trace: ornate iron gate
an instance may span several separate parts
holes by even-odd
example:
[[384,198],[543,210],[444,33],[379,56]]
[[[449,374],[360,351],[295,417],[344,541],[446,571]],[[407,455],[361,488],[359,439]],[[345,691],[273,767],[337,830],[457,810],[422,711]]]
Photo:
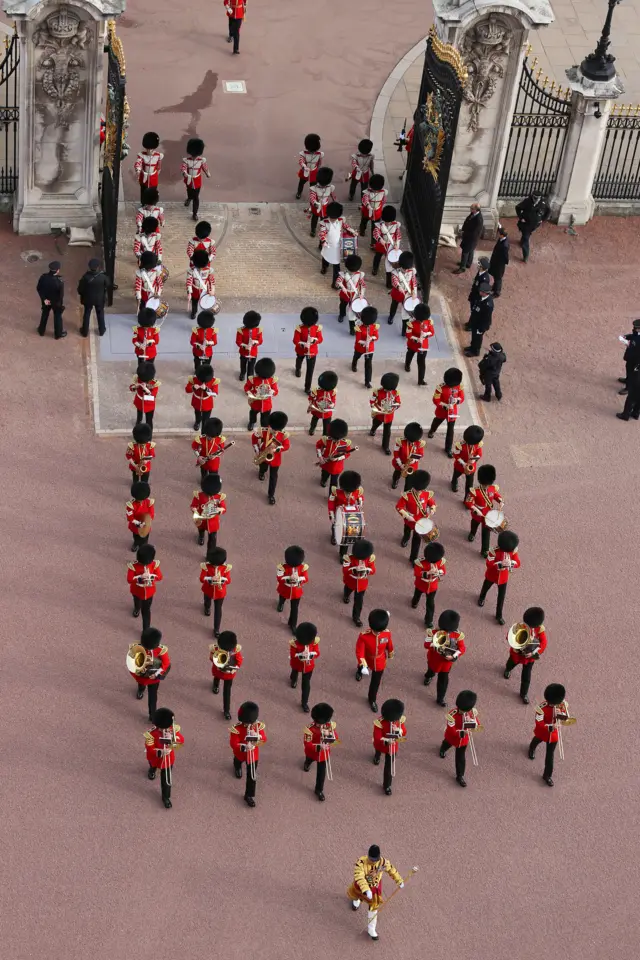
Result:
[[640,105],[631,106],[614,104],[608,120],[604,146],[598,170],[593,183],[592,195],[597,200],[629,201],[640,199]]
[[5,55],[0,65],[0,194],[13,194],[18,184],[18,124],[19,120],[18,87],[19,43],[15,28],[13,36],[4,36]]
[[467,74],[462,58],[456,48],[441,41],[432,26],[427,44],[418,106],[414,115],[413,141],[409,152],[402,210],[409,235],[425,302],[428,301],[432,273],[434,268],[462,96]]
[[556,85],[555,81],[550,84],[547,76],[541,82],[541,67],[536,72],[537,58],[529,63],[530,46],[525,55],[499,191],[499,199],[522,199],[534,190],[544,195],[548,194],[555,183],[562,155],[571,112],[571,90]]
[[[105,266],[105,271],[113,284],[115,276],[118,210],[121,161],[128,151],[126,140],[126,133],[129,111],[125,93],[126,83],[125,73],[126,69],[122,44],[116,34],[114,21],[109,21],[107,39],[105,50],[108,56],[106,118],[101,194],[102,220],[102,232]],[[113,301],[113,292],[109,296],[109,306]]]

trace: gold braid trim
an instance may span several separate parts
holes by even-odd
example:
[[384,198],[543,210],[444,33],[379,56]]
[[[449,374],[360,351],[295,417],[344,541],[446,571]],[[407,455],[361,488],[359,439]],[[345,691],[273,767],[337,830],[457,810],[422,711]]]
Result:
[[435,54],[438,59],[451,65],[455,71],[461,84],[464,86],[468,78],[468,73],[462,57],[459,51],[452,45],[444,42],[438,37],[435,26],[432,25],[429,35],[429,42]]

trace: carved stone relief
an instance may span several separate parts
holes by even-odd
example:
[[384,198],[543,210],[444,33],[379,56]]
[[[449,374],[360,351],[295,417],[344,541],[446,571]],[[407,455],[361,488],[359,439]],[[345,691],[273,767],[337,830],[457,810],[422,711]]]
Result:
[[474,133],[478,130],[481,110],[486,106],[494,94],[498,80],[504,76],[504,69],[509,53],[511,38],[511,31],[507,22],[498,15],[490,14],[488,17],[473,25],[463,38],[461,48],[469,76],[464,92],[464,99],[468,105],[468,114],[467,129]]

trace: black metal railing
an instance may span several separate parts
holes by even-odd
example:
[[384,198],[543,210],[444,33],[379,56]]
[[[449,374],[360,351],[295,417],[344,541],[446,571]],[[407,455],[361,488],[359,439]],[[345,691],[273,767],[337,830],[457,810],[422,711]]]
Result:
[[555,183],[561,160],[571,113],[571,88],[563,89],[547,78],[541,79],[541,67],[536,72],[537,58],[529,61],[530,47],[524,59],[499,192],[499,199],[520,199],[534,191],[544,195],[550,192]]
[[105,49],[108,58],[107,67],[107,97],[104,154],[101,189],[100,193],[102,214],[102,238],[106,273],[111,281],[112,287],[109,297],[109,306],[113,300],[113,287],[115,276],[117,245],[117,228],[121,162],[125,140],[126,81],[124,56],[121,43],[115,32],[115,22],[109,20],[107,42]]
[[0,194],[13,194],[18,185],[18,126],[19,120],[18,87],[19,44],[17,35],[15,31],[12,37],[6,36],[4,41],[5,55],[0,65]]
[[614,105],[608,120],[603,151],[592,189],[593,197],[598,200],[616,200],[623,201],[640,199],[640,105],[632,106]]

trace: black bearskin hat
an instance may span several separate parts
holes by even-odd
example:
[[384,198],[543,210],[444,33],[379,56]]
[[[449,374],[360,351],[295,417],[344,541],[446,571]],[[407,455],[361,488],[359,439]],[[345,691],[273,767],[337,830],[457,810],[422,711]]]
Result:
[[497,544],[499,549],[506,552],[512,552],[516,550],[519,544],[519,537],[512,531],[502,531],[498,536]]
[[187,154],[192,157],[197,157],[201,156],[204,150],[204,143],[202,139],[198,138],[190,138],[187,143],[186,150]]
[[489,485],[494,483],[496,479],[496,470],[494,466],[486,463],[478,468],[477,475],[478,484],[484,486]]
[[460,624],[460,614],[456,611],[449,609],[442,611],[438,619],[438,629],[448,632],[457,631]]
[[210,237],[212,227],[210,223],[206,221],[201,221],[197,223],[195,230],[195,235],[198,239],[202,240],[206,239]]
[[335,390],[338,382],[338,375],[333,371],[323,371],[318,378],[318,385],[321,389],[329,391],[330,390]]
[[355,272],[361,269],[362,263],[362,258],[355,254],[351,254],[345,258],[345,268],[350,272]]
[[206,250],[197,247],[192,254],[192,261],[194,266],[199,269],[203,269],[209,265],[209,255]]
[[316,183],[320,186],[329,186],[332,180],[333,176],[333,169],[326,166],[323,166],[318,169],[316,177]]
[[462,690],[458,695],[456,699],[456,707],[466,713],[475,707],[477,700],[477,694],[470,690]]
[[204,310],[199,312],[197,319],[197,323],[199,328],[206,329],[211,329],[214,325],[215,319],[214,314],[208,310]]
[[267,379],[275,376],[276,366],[273,360],[267,357],[262,358],[258,359],[254,368],[256,376],[263,379]]
[[337,201],[333,201],[327,205],[326,215],[328,219],[337,219],[341,217],[343,213],[343,205]]
[[311,645],[316,642],[317,634],[317,627],[314,623],[308,622],[302,622],[296,627],[295,634],[295,638],[298,644],[305,646]]
[[404,702],[398,699],[389,699],[384,701],[381,708],[381,714],[384,720],[398,723],[404,714]]
[[218,647],[223,650],[229,652],[235,650],[237,643],[237,636],[235,632],[228,630],[226,630],[221,632],[221,633],[217,640]]
[[143,135],[142,142],[142,148],[147,149],[155,150],[159,146],[160,140],[159,135],[155,132],[148,132]]
[[364,539],[360,539],[355,542],[352,549],[352,556],[359,560],[364,560],[369,558],[374,552],[374,547],[371,541]]
[[225,564],[227,560],[227,552],[224,548],[217,546],[208,551],[206,557],[206,562],[211,565],[216,566],[220,566]]
[[281,411],[272,411],[269,416],[269,427],[277,431],[283,431],[286,427],[288,422],[288,418],[287,414]]
[[392,205],[385,205],[382,210],[381,214],[381,218],[383,222],[389,223],[395,221],[397,213],[396,208]]
[[445,554],[444,546],[438,542],[430,542],[432,543],[427,543],[424,549],[424,559],[430,563],[436,563],[443,559]]
[[200,364],[196,378],[202,383],[209,383],[213,379],[214,373],[213,367],[210,363]]
[[256,311],[251,310],[244,314],[243,321],[243,326],[248,329],[253,329],[257,328],[260,324],[261,320],[261,315]]
[[386,372],[381,378],[381,387],[387,391],[391,390],[395,390],[398,386],[399,382],[399,375],[395,373],[391,372]]
[[150,627],[143,630],[141,634],[141,643],[147,650],[151,650],[161,645],[160,644],[162,639],[162,633],[158,628]]
[[300,314],[300,320],[303,326],[311,326],[317,323],[319,318],[318,312],[316,308],[312,306],[308,306],[303,308]]
[[150,251],[144,251],[141,253],[140,262],[141,268],[146,270],[156,268],[158,261],[157,255]]
[[170,709],[166,707],[161,707],[156,710],[153,718],[153,722],[156,727],[160,729],[167,729],[173,725],[174,717],[174,712]]
[[556,683],[552,683],[547,686],[544,691],[544,699],[549,703],[557,706],[565,699],[566,691],[563,685]]
[[158,221],[156,217],[151,216],[147,216],[143,218],[141,226],[143,234],[151,234],[157,231],[158,227]]
[[258,720],[259,714],[259,706],[255,703],[251,701],[246,701],[239,707],[238,714],[239,722],[245,724],[253,724]]
[[378,310],[372,306],[367,306],[362,311],[360,315],[360,323],[366,326],[376,324],[378,317]]
[[378,608],[371,611],[368,616],[368,622],[369,626],[374,632],[378,633],[387,629],[390,621],[390,615],[389,611],[379,608]]
[[484,429],[478,425],[471,425],[464,430],[463,437],[466,444],[477,444],[481,442],[484,436]]
[[373,174],[370,178],[369,185],[372,190],[381,190],[384,186],[385,183],[384,176],[380,174]]
[[321,143],[320,136],[314,133],[310,133],[304,137],[304,145],[306,150],[311,152],[315,152],[319,150]]
[[210,496],[217,494],[221,491],[222,485],[222,481],[219,475],[215,473],[206,473],[201,482],[201,488],[204,493]]
[[143,206],[156,206],[159,201],[159,193],[157,187],[147,187],[143,190],[142,199]]
[[326,724],[330,722],[334,713],[333,707],[327,703],[322,702],[313,706],[311,710],[311,717],[313,721],[319,724]]
[[148,483],[144,481],[135,481],[131,487],[131,494],[132,498],[139,501],[148,498],[150,494],[150,487]]
[[286,548],[284,553],[285,563],[290,566],[298,566],[304,563],[305,555],[304,549],[297,545],[293,545]]
[[358,145],[358,151],[362,154],[368,154],[372,151],[373,145],[372,141],[369,139],[362,139]]
[[156,551],[154,546],[148,543],[142,545],[138,548],[136,556],[137,562],[143,565],[147,565],[154,561],[156,555]]
[[152,436],[152,429],[150,425],[145,423],[139,423],[134,426],[132,432],[133,440],[137,443],[145,443],[150,441]]
[[408,441],[414,443],[420,440],[423,436],[424,431],[421,425],[416,421],[412,421],[405,426],[404,431],[404,438]]
[[400,268],[405,270],[414,267],[414,259],[413,254],[409,251],[405,251],[401,253],[398,261],[398,265]]
[[203,431],[204,435],[210,438],[218,437],[222,434],[223,424],[219,418],[213,417],[204,424]]
[[429,305],[421,302],[416,305],[413,311],[413,315],[414,319],[421,322],[430,319],[431,313]]
[[461,384],[463,377],[462,371],[457,368],[449,368],[445,371],[443,379],[445,384],[450,387],[458,386]]
[[145,328],[154,326],[157,320],[156,311],[146,306],[140,313],[138,319],[138,325]]
[[410,482],[410,489],[414,489],[420,491],[427,489],[431,480],[430,472],[420,469],[415,471],[413,475],[408,478]]
[[361,485],[361,476],[358,472],[351,470],[346,470],[341,474],[339,475],[338,482],[340,489],[348,493],[352,493],[358,490]]
[[155,378],[156,371],[153,363],[147,361],[139,365],[137,373],[138,381],[144,382],[148,383]]
[[338,418],[332,420],[329,427],[329,437],[334,440],[342,440],[346,438],[348,434],[348,424],[343,420]]
[[523,615],[523,622],[531,628],[541,627],[544,622],[544,610],[539,607],[531,607],[526,609]]

